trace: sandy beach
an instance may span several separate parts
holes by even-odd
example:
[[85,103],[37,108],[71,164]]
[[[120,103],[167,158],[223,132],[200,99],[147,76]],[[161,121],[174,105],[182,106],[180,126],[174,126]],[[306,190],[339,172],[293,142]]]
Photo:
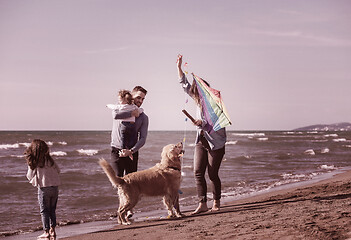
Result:
[[128,239],[351,239],[351,170],[334,176],[329,179],[323,180],[316,183],[271,192],[225,204],[219,212],[209,212],[194,216],[190,216],[190,212],[184,212],[185,217],[178,219],[165,219],[136,222],[129,226],[117,225],[111,229],[59,239],[71,240]]

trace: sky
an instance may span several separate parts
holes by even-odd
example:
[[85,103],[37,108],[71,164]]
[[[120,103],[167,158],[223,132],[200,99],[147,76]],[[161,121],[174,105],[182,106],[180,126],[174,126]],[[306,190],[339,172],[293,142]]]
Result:
[[104,106],[109,103],[116,103],[118,90],[129,89],[139,84],[149,91],[142,106],[150,121],[149,130],[194,130],[181,111],[184,107],[195,116],[194,102],[190,99],[186,104],[186,97],[179,83],[176,66],[177,55],[182,54],[189,73],[193,72],[210,83],[213,88],[220,90],[232,123],[226,130],[287,130],[315,124],[329,124],[341,122],[351,122],[351,0],[296,0],[292,1],[274,0],[183,0],[175,1],[153,0],[146,1],[90,0],[0,0],[0,130],[110,130],[112,126],[111,111]]

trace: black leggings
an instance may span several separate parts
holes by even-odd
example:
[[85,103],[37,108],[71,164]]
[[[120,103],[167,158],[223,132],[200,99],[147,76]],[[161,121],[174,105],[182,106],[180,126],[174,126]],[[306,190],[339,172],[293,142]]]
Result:
[[211,183],[213,196],[213,200],[219,200],[221,197],[221,181],[218,174],[219,170],[223,157],[225,153],[225,147],[215,150],[211,150],[206,139],[201,135],[199,143],[196,144],[194,154],[194,171],[198,197],[200,202],[207,202],[207,186],[205,178],[206,167],[208,170],[208,175]]

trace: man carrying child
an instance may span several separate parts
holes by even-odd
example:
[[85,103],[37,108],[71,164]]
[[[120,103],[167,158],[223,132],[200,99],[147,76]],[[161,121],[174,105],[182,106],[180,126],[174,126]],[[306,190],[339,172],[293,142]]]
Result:
[[111,145],[112,149],[111,154],[111,165],[118,176],[122,177],[127,174],[137,171],[138,161],[138,151],[145,143],[147,137],[148,127],[148,116],[140,108],[145,98],[147,92],[142,86],[137,86],[132,90],[131,94],[133,101],[132,105],[128,100],[128,91],[124,92],[124,100],[122,96],[122,90],[120,93],[120,104],[115,107],[112,112],[113,120],[113,126],[111,136]]

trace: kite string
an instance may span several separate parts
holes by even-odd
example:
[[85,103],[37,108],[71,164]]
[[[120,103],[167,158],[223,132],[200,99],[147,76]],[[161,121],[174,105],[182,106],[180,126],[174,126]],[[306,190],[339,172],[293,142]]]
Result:
[[[184,152],[185,152],[186,144],[187,130],[187,123],[188,119],[189,118],[185,117],[184,124],[183,141],[183,148]],[[183,109],[186,109],[186,105],[188,101],[187,95],[188,94],[184,93],[184,104]],[[184,157],[185,153],[184,153],[183,152],[183,158],[181,164],[181,168],[183,171],[184,161]],[[182,174],[183,176],[183,172],[182,170]]]
[[[185,151],[186,144],[187,130],[187,125],[188,117],[185,117],[184,124],[183,141],[183,150]],[[187,106],[186,108],[188,101],[188,96],[184,91],[184,98],[183,109],[187,110]],[[187,68],[188,64],[187,62],[185,63],[184,64],[184,74],[188,74]],[[185,153],[184,152],[183,156],[181,169],[183,169],[184,161],[184,157]],[[184,173],[185,172],[182,172],[182,176]]]

